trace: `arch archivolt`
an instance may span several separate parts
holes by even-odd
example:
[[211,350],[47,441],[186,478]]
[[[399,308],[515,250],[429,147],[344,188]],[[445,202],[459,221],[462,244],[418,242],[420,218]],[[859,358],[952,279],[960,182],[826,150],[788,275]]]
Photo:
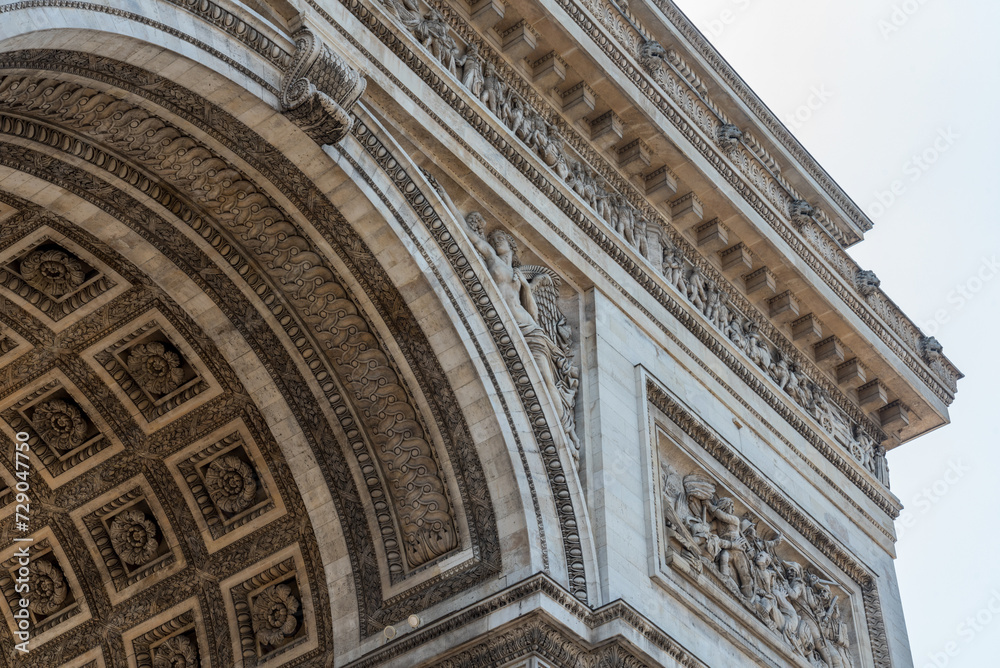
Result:
[[[297,153],[316,184],[267,141],[218,107],[204,124],[205,101],[167,80],[156,81],[163,108],[148,102],[150,73],[77,52],[21,51],[0,56],[0,157],[10,213],[2,234],[11,240],[36,217],[84,248],[100,247],[103,266],[129,266],[129,283],[158,293],[159,314],[188,324],[162,328],[162,319],[143,320],[150,300],[123,307],[133,290],[85,316],[104,327],[101,338],[69,351],[98,350],[107,358],[107,378],[83,361],[80,371],[96,389],[128,364],[115,350],[158,342],[202,356],[210,348],[219,361],[205,383],[226,379],[234,389],[184,412],[187,430],[170,421],[146,435],[151,407],[125,407],[132,386],[101,393],[122,416],[108,422],[127,447],[159,437],[167,459],[213,430],[194,427],[221,401],[251,411],[240,447],[244,460],[289,462],[281,506],[307,520],[289,524],[284,535],[301,537],[288,554],[262,529],[245,534],[232,548],[250,543],[284,556],[253,577],[276,583],[294,582],[301,605],[315,613],[293,655],[302,659],[336,641],[350,646],[392,622],[478,584],[502,571],[495,499],[503,508],[511,558],[524,569],[534,562],[532,523],[517,517],[526,512],[525,474],[515,474],[495,412],[496,400],[479,379],[488,362],[469,359],[476,336],[489,346],[476,354],[496,354],[487,336],[447,324],[426,335],[431,320],[450,323],[472,309],[462,293],[442,301],[442,289],[396,235],[386,233],[384,204],[373,204],[313,143]],[[217,590],[167,624],[186,629],[213,607],[226,620],[253,606],[260,593],[244,588],[239,595]],[[49,330],[23,309],[12,307],[4,323],[14,338],[52,355]],[[282,142],[302,142],[286,121],[271,118],[243,97],[240,107]],[[212,532],[163,502],[142,508],[191,528],[194,535]],[[145,640],[125,639],[154,647],[172,632],[161,629]],[[184,555],[180,546],[176,563],[192,566],[203,552]],[[84,557],[63,564],[79,574],[89,571]],[[238,626],[205,631],[235,637],[248,632]],[[430,315],[419,323],[407,304],[417,304]],[[69,523],[54,540],[72,543]],[[126,332],[121,327],[141,320],[150,327]],[[116,612],[111,602],[93,614],[97,618]],[[224,582],[244,573],[234,563]],[[79,630],[80,643],[94,642],[94,635]],[[204,340],[198,348],[171,338]],[[128,94],[104,92],[117,84]],[[167,498],[155,484],[149,495]],[[329,598],[324,582],[341,595]],[[72,527],[88,526],[74,516]],[[113,457],[105,466],[122,468]]]

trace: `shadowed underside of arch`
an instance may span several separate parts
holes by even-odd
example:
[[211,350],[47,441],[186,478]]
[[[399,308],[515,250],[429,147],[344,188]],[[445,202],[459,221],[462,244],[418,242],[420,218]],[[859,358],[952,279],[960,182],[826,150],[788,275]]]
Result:
[[[34,50],[0,55],[0,216],[0,428],[11,445],[20,431],[29,435],[38,471],[31,495],[45,509],[32,515],[36,576],[50,583],[48,597],[31,611],[41,649],[28,655],[29,665],[46,665],[98,649],[116,665],[133,652],[139,665],[152,665],[160,656],[205,657],[214,665],[296,664],[333,656],[331,626],[350,607],[363,637],[500,572],[500,545],[490,492],[461,406],[427,338],[400,292],[353,225],[286,156],[234,117],[172,82],[123,63],[71,51]],[[337,558],[350,564],[352,605],[331,598],[327,584]],[[6,488],[15,484],[14,448],[0,454]],[[0,587],[8,595],[12,563],[5,552]],[[9,515],[0,524],[6,536],[16,530]]]

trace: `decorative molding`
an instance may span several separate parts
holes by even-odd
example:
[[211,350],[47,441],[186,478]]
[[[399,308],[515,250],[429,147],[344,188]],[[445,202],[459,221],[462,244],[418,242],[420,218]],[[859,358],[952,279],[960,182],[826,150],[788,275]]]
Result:
[[[802,435],[841,470],[892,518],[899,512],[898,504],[888,498],[840,455],[835,448],[816,435],[811,427],[760,381],[756,374],[743,364],[712,334],[666,293],[644,268],[627,257],[614,241],[563,195],[537,170],[521,158],[518,149],[488,127],[486,120],[460,98],[448,94],[449,89],[441,78],[437,76],[399,40],[395,31],[388,29],[359,2],[353,9],[361,20],[382,40],[455,107],[487,138],[546,193],[593,239],[630,273],[685,326],[689,328],[752,388],[759,393]],[[815,374],[827,395],[836,398],[838,406],[865,426],[861,433],[879,440],[884,437],[877,425],[856,406],[845,398],[840,390],[817,370]],[[815,369],[812,362],[787,342],[784,354],[798,363],[800,368]],[[718,285],[727,281],[702,259],[697,266]],[[764,317],[758,315],[757,326],[771,338],[784,340]],[[745,299],[735,292],[729,297],[733,305],[746,306],[748,312],[756,313]],[[422,101],[411,95],[412,99],[433,117],[438,118]],[[530,201],[522,197],[525,204],[541,217],[545,218]],[[390,77],[396,78],[375,59],[372,63]],[[358,49],[364,51],[363,47],[349,35],[343,34]],[[676,235],[677,248],[688,243]],[[467,145],[457,134],[450,132],[457,141]],[[498,72],[507,66],[501,64],[495,67]],[[488,52],[486,45],[480,45],[482,52]],[[504,177],[491,168],[499,179]],[[505,69],[505,76],[514,76]]]
[[[541,595],[556,608],[573,618],[578,619],[590,630],[599,631],[620,623],[684,668],[708,668],[661,628],[626,603],[619,600],[596,609],[590,608],[544,574],[536,574],[492,596],[429,625],[402,636],[348,664],[344,668],[376,668],[435,640],[475,623],[486,621],[493,613],[516,609]],[[576,637],[570,642],[583,651],[570,655],[577,662],[566,664],[566,668],[589,665],[585,648],[594,646],[588,639]],[[518,623],[531,619],[551,619],[548,612],[540,611],[521,616]],[[472,645],[485,648],[491,643],[488,636],[476,640]],[[474,655],[459,654],[445,659],[460,660]],[[497,632],[502,633],[509,627],[501,627]],[[565,629],[565,620],[558,625]],[[627,635],[616,629],[615,634]],[[487,664],[471,664],[476,667]],[[594,636],[604,637],[600,632]]]
[[583,601],[587,601],[587,582],[576,514],[566,478],[564,464],[560,459],[551,431],[540,405],[535,398],[536,392],[524,370],[524,366],[507,330],[508,325],[489,298],[480,280],[468,267],[468,262],[458,245],[454,243],[451,233],[415,182],[389,150],[367,125],[358,120],[352,131],[354,137],[383,170],[433,237],[462,281],[467,293],[479,311],[513,381],[523,409],[527,415],[542,457],[552,495],[561,501],[555,506],[558,514],[571,591]]
[[735,450],[718,437],[712,429],[689,411],[650,378],[646,376],[645,389],[649,402],[764,503],[792,527],[861,588],[868,630],[871,641],[875,665],[887,668],[891,665],[877,585],[877,576],[838,543],[819,525],[766,479]]
[[[300,304],[300,313],[324,344],[330,365],[345,387],[351,391],[362,415],[341,417],[346,432],[356,420],[365,425],[375,447],[375,455],[388,481],[386,492],[394,498],[405,557],[412,569],[457,548],[458,537],[447,492],[418,416],[403,381],[348,294],[321,256],[311,251],[299,252],[310,244],[279,209],[245,177],[234,170],[219,169],[209,150],[189,148],[192,138],[148,112],[110,95],[64,82],[54,92],[65,103],[49,105],[41,115],[74,126],[103,120],[104,124],[90,132],[91,140],[102,140],[153,171],[166,173],[164,164],[175,161],[181,171],[169,170],[173,177],[187,181],[192,192],[201,193],[200,206],[238,234],[248,248],[259,254],[266,272]],[[6,104],[11,106],[28,105],[35,87],[28,78],[7,76],[0,80],[0,91],[7,93]],[[156,145],[148,134],[126,143],[126,125],[139,117],[158,128]],[[242,207],[228,206],[224,192],[238,187],[244,196]],[[0,118],[0,131],[17,132],[7,119]],[[49,142],[63,140],[54,129],[47,136]],[[100,108],[93,107],[94,100],[102,100]],[[84,99],[89,106],[85,111],[80,106]],[[192,218],[193,225],[206,224]],[[365,374],[357,373],[364,364]]]
[[366,80],[316,36],[312,29],[302,27],[294,33],[296,48],[294,59],[284,74],[280,100],[284,113],[318,144],[337,144],[350,130],[352,122],[349,111],[365,90]]
[[[0,6],[0,14],[27,9],[51,7],[88,10],[121,18],[148,26],[191,44],[225,63],[276,96],[281,93],[273,84],[248,67],[202,41],[170,26],[136,13],[105,5],[75,0],[23,0]],[[275,43],[260,33],[240,18],[225,10],[210,0],[164,0],[184,7],[200,18],[212,24],[224,26],[232,37],[244,42],[255,52],[263,56],[275,66],[286,66],[292,57]]]
[[[945,404],[950,404],[957,388],[956,381],[964,375],[944,356],[932,371],[942,384],[942,388],[912,354],[922,333],[881,291],[871,299],[860,301],[846,291],[798,240],[779,229],[778,231],[820,276],[917,375]],[[851,219],[865,230],[871,226],[857,208],[794,139],[669,0],[657,0],[657,4],[666,16],[703,55],[737,95],[746,102],[764,124],[824,188],[844,210],[861,217]],[[213,3],[190,0],[169,0],[227,32],[276,65],[287,67],[292,57],[274,42],[239,18],[233,16]],[[634,15],[613,4],[602,4],[600,0],[590,0],[598,4],[590,10],[601,19],[611,35],[631,54],[636,54],[648,33],[637,24]],[[826,238],[817,238],[807,228],[804,233],[809,241],[840,274],[853,273],[856,267],[837,242],[832,247]],[[671,50],[663,52],[664,62],[670,62],[700,99],[725,121],[720,110],[707,98],[705,86],[678,54]],[[57,6],[73,6],[127,16],[132,20],[150,23],[147,18],[97,5],[69,0],[26,0],[3,7],[0,11],[30,7]],[[773,174],[788,191],[795,193],[782,177],[773,159],[751,133],[745,133],[745,139],[753,155],[762,162],[763,172]],[[198,43],[199,47],[225,60],[253,78],[260,79],[255,74],[204,44]],[[837,237],[837,229],[829,224],[829,217],[820,210],[816,221]],[[586,20],[571,10],[573,0],[561,0],[566,10],[586,28]],[[904,349],[888,333],[882,323],[901,337],[908,349]],[[322,105],[308,104],[304,109],[327,116]],[[192,42],[189,37],[163,25],[167,32]],[[773,226],[779,224],[769,211],[762,216]],[[597,43],[607,51],[614,49],[606,39]],[[866,300],[881,320],[875,319],[865,306]],[[631,78],[636,73],[626,65],[620,65]],[[260,81],[267,89],[279,95],[267,82]],[[610,53],[617,62],[621,61],[620,53]],[[736,166],[744,165],[746,161],[741,159]],[[752,197],[747,200],[756,206]]]
[[[584,14],[576,0],[559,0],[559,4],[638,87],[693,144],[806,262],[895,354],[946,404],[950,404],[962,374],[950,361],[944,361],[931,375],[915,355],[921,331],[882,291],[867,300],[858,300],[846,286],[853,286],[853,275],[859,268],[842,248],[843,244],[852,242],[833,226],[824,212],[816,211],[817,227],[805,226],[801,232],[808,242],[840,275],[839,281],[800,240],[786,228],[778,216],[788,214],[776,193],[784,189],[794,201],[802,199],[786,180],[773,170],[757,148],[729,162],[744,173],[745,181],[720,160],[712,148],[692,129],[699,126],[712,137],[713,115],[722,123],[729,123],[722,111],[707,98],[707,91],[680,56],[673,50],[641,48],[650,38],[631,18],[627,38],[622,38],[622,30],[609,30],[610,38],[594,27],[590,15],[607,27],[625,25],[612,18],[621,11],[605,0],[589,0],[591,15]],[[870,229],[870,224],[854,204],[802,148],[670,0],[656,0],[656,4],[692,45],[699,49],[731,88],[756,112],[758,117],[840,206],[863,229]],[[661,83],[661,88],[679,108],[673,109],[646,83],[631,62],[631,57],[636,59],[655,75],[677,72],[676,79]],[[758,193],[777,204],[776,210],[762,205]],[[750,154],[763,161],[759,166],[750,164]],[[611,44],[612,38],[622,46],[624,53]],[[766,184],[769,180],[778,185],[778,190]],[[748,144],[760,146],[755,137]],[[710,112],[698,111],[699,104]],[[902,346],[890,332],[901,338]],[[822,228],[826,234],[815,233]]]
[[[424,391],[438,425],[461,414],[441,370],[415,320],[398,310],[398,297],[377,262],[340,214],[327,203],[307,178],[281,154],[227,113],[175,83],[127,65],[72,52],[43,51],[19,53],[28,59],[20,67],[68,71],[151,99],[197,126],[212,139],[241,156],[279,187],[296,208],[312,212],[310,218],[330,242],[366,291],[374,297],[374,305],[390,327]],[[362,618],[361,635],[377,632],[389,621],[405,617],[415,604],[430,605],[467,588],[500,569],[500,552],[495,525],[485,520],[493,519],[492,505],[475,449],[471,447],[465,420],[444,430],[446,448],[458,474],[467,516],[473,521],[468,528],[475,556],[461,566],[425,579],[418,590],[404,591],[389,601],[383,601],[376,562],[358,560],[361,548],[350,550]],[[8,163],[54,181],[129,224],[160,246],[180,266],[201,266],[205,262],[182,235],[171,234],[168,242],[160,238],[174,226],[121,192],[97,186],[92,177],[61,165],[57,177],[52,172],[34,169],[19,157],[7,152]],[[220,242],[220,236],[167,192],[152,190],[149,181],[126,176],[137,188],[158,198],[168,211],[179,207],[179,218],[210,239],[213,247],[227,249],[223,262],[233,266],[271,308],[281,311],[280,304],[261,277],[235,249]],[[329,463],[340,454],[319,450],[321,465],[342,508],[350,540],[367,541],[363,511],[337,490],[351,490],[353,483],[345,463]],[[249,341],[262,339],[267,350],[282,350],[282,344],[267,330],[246,331],[238,314],[250,306],[224,282],[206,283],[194,269],[186,272],[210,295],[224,288],[230,291],[215,301]],[[279,382],[278,386],[294,408],[314,399]],[[293,362],[281,359],[282,375],[296,375]],[[103,164],[105,154],[99,150],[91,156]],[[307,341],[301,354],[316,355]],[[303,425],[313,419],[309,408]],[[211,109],[211,123],[207,120],[206,109]],[[335,391],[327,397],[339,401]]]

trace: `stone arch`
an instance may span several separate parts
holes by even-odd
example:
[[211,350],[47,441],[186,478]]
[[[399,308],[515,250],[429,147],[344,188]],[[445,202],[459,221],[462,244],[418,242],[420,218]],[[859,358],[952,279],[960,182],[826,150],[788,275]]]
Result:
[[[256,271],[261,285],[267,282],[262,271],[246,258],[237,259],[233,235],[215,235],[209,230],[207,206],[205,202],[192,202],[190,197],[185,197],[183,189],[155,171],[151,162],[143,163],[143,147],[128,146],[131,135],[117,136],[115,150],[100,152],[101,147],[93,144],[80,127],[72,128],[68,118],[58,119],[58,114],[29,109],[30,104],[13,114],[7,114],[10,121],[3,135],[13,149],[5,153],[4,160],[8,169],[34,174],[32,179],[24,179],[18,194],[37,200],[47,206],[69,208],[80,206],[80,202],[87,201],[97,215],[117,219],[122,225],[132,224],[134,235],[144,225],[147,244],[153,245],[152,230],[170,239],[173,246],[193,248],[189,258],[200,270],[191,273],[199,276],[201,296],[191,296],[192,300],[203,299],[209,285],[220,285],[228,280],[246,279]],[[365,562],[364,554],[382,550],[381,558],[386,551],[386,546],[376,547],[374,538],[367,546],[341,548],[354,554],[337,554],[335,558],[350,561],[359,602],[355,613],[361,621],[353,621],[356,635],[367,636],[386,622],[397,621],[418,604],[421,608],[475,585],[489,575],[495,575],[501,568],[494,513],[491,498],[497,497],[496,487],[504,482],[489,481],[493,489],[488,487],[471,440],[464,443],[454,443],[459,437],[438,425],[435,432],[442,441],[453,441],[451,451],[446,446],[439,456],[445,462],[442,466],[455,473],[455,496],[468,523],[477,522],[475,537],[471,526],[457,527],[456,532],[466,532],[465,545],[455,545],[468,552],[471,557],[460,561],[451,572],[443,573],[440,564],[432,565],[435,572],[421,586],[418,592],[408,594],[405,587],[400,587],[393,603],[387,605],[381,592],[377,600],[371,596],[372,582],[393,585],[391,573],[387,577],[385,563],[376,564],[382,570],[369,579],[369,584],[359,584],[358,570],[372,565]],[[406,392],[410,399],[419,394],[423,406],[430,406],[432,401],[448,399],[443,393],[429,390],[450,390],[447,376],[442,374],[432,383],[425,378],[416,378],[420,363],[438,364],[433,350],[427,341],[415,340],[420,330],[411,314],[407,325],[395,331],[385,323],[387,313],[402,317],[408,300],[400,295],[392,279],[355,269],[343,281],[350,284],[335,298],[343,300],[353,286],[367,287],[363,283],[377,279],[381,281],[382,300],[367,299],[367,307],[359,308],[359,314],[376,318],[376,325],[372,330],[372,339],[386,338],[396,342],[393,350],[404,359],[398,362],[409,370],[416,389]],[[51,89],[46,104],[61,100],[65,103],[64,95],[72,96],[90,85],[101,95],[100,90],[112,85],[109,73],[113,68],[126,66],[103,61],[88,71],[94,63],[90,56],[40,51],[7,53],[4,69],[27,80],[32,78],[31,70],[46,70],[45,75],[36,75],[33,81],[49,80],[42,89]],[[292,199],[306,200],[302,192],[280,195],[272,181],[261,195],[265,199],[271,194],[279,203],[275,211],[294,206]],[[292,376],[297,370],[304,378],[310,362],[297,360],[293,363],[283,360],[284,370],[268,369],[272,380],[277,380],[284,372]],[[381,266],[380,260],[371,256],[362,259],[365,243],[356,241],[350,248],[349,260],[356,263],[361,259],[371,263],[365,266],[373,271]],[[300,383],[286,382],[289,395],[299,394],[304,405],[314,404],[316,398],[302,397],[309,393],[301,388],[317,386],[318,380]],[[240,321],[240,311],[233,310],[227,316],[229,323],[227,331],[236,331],[245,338],[268,333],[233,326]],[[441,555],[420,553],[405,569],[417,572],[440,556],[446,557],[450,549]],[[196,251],[211,248],[224,250],[228,244],[233,246],[231,255],[219,254],[226,262],[203,260]],[[153,134],[164,131],[154,116],[129,119],[138,120],[144,131],[156,127]],[[509,536],[527,535],[526,523],[515,518],[507,530]],[[493,475],[500,477],[514,477],[510,464],[493,463]],[[411,266],[409,270],[416,273],[412,291],[426,290],[426,279]],[[47,180],[51,185],[43,189],[45,195],[23,184],[29,181],[36,183],[35,179]],[[255,288],[248,283],[232,293],[234,299],[255,293]],[[318,463],[323,450],[324,438],[314,438],[313,455]],[[523,536],[512,543],[525,553],[530,552],[526,545],[531,539]],[[239,166],[245,167],[247,173],[259,177],[260,172],[245,159]],[[325,229],[314,239],[302,238],[306,243],[336,236]],[[513,501],[506,500],[508,508],[524,513],[515,493]],[[285,348],[294,335],[286,328],[284,345],[274,341],[276,348]],[[33,208],[25,202],[11,199],[11,207],[23,209]],[[525,570],[533,569],[534,557],[521,557]],[[372,521],[366,507],[353,511],[357,515],[367,515],[361,524]],[[217,299],[214,306],[227,305],[230,309],[235,309],[236,302]],[[327,159],[311,144],[308,152],[320,159]],[[133,91],[120,99],[140,99],[141,94]],[[369,204],[369,211],[355,211],[355,220],[372,213]],[[112,143],[113,132],[105,132],[103,144]],[[243,315],[263,312],[259,306],[256,311],[244,306]],[[161,285],[170,285],[170,279],[161,272]],[[337,262],[340,268],[348,267],[348,262],[341,257]],[[350,512],[339,507],[341,522]],[[331,436],[329,426],[316,434]],[[340,480],[347,488],[350,476],[341,476]],[[308,360],[307,349],[299,349],[302,358]],[[51,77],[53,71],[61,71],[63,78]],[[400,337],[399,332],[414,334],[413,338]],[[295,475],[295,481],[302,489],[302,477]],[[148,112],[149,104],[134,108]],[[211,136],[211,132],[203,130],[201,139]],[[119,251],[127,255],[127,248],[119,244]],[[429,419],[440,422],[441,406],[438,415]],[[187,224],[187,230],[175,222],[181,220]],[[331,566],[327,562],[327,578],[331,577]],[[324,283],[332,282],[329,276],[323,274]],[[258,186],[258,180],[251,178],[248,183]],[[271,323],[281,320],[272,313]],[[350,224],[346,224],[342,234],[349,232]],[[457,339],[452,332],[443,338]],[[17,106],[17,102],[7,97],[7,102]],[[281,126],[283,119],[275,119],[275,124]],[[340,224],[349,223],[342,215]],[[244,374],[257,370],[241,369]],[[313,530],[318,531],[314,515]],[[404,275],[406,270],[400,269],[397,275]],[[308,455],[301,453],[300,458],[309,459]],[[493,459],[497,459],[498,452],[492,452]],[[479,472],[469,470],[479,465]],[[331,612],[336,622],[338,612]],[[379,290],[371,290],[371,294],[379,294]],[[7,88],[6,93],[18,96]],[[193,143],[185,150],[194,150]],[[384,252],[391,255],[388,245]],[[157,283],[156,279],[149,277],[150,282]],[[308,501],[310,495],[302,494]],[[310,252],[300,248],[298,252]],[[325,554],[322,561],[328,562]],[[219,164],[217,171],[224,168]],[[481,535],[491,532],[492,536]],[[87,93],[92,98],[97,96]]]

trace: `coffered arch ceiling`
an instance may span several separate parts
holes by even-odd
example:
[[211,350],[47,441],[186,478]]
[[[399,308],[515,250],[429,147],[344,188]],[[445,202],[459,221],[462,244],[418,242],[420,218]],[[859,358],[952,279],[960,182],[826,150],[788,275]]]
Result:
[[[40,547],[37,576],[53,584],[47,599],[35,609],[36,636],[28,664],[42,665],[80,654],[117,666],[127,653],[150,666],[159,654],[198,655],[222,666],[241,656],[247,665],[294,665],[331,654],[335,641],[357,642],[410,614],[492,578],[528,549],[524,517],[508,521],[509,550],[502,560],[495,505],[497,478],[515,477],[500,435],[481,443],[464,418],[473,404],[488,405],[481,382],[465,384],[460,398],[452,389],[460,363],[442,368],[441,349],[463,350],[445,309],[433,296],[420,302],[441,325],[433,344],[407,304],[432,292],[420,269],[346,174],[328,164],[318,185],[292,162],[330,160],[312,143],[291,157],[233,116],[164,77],[108,58],[62,49],[11,50],[0,45],[0,428],[9,446],[18,430],[31,433],[36,468],[32,530]],[[1,531],[12,536],[12,446],[1,454]],[[299,132],[280,116],[260,123],[276,135]],[[525,513],[508,489],[504,513]],[[9,561],[3,561],[0,589],[10,589]]]

